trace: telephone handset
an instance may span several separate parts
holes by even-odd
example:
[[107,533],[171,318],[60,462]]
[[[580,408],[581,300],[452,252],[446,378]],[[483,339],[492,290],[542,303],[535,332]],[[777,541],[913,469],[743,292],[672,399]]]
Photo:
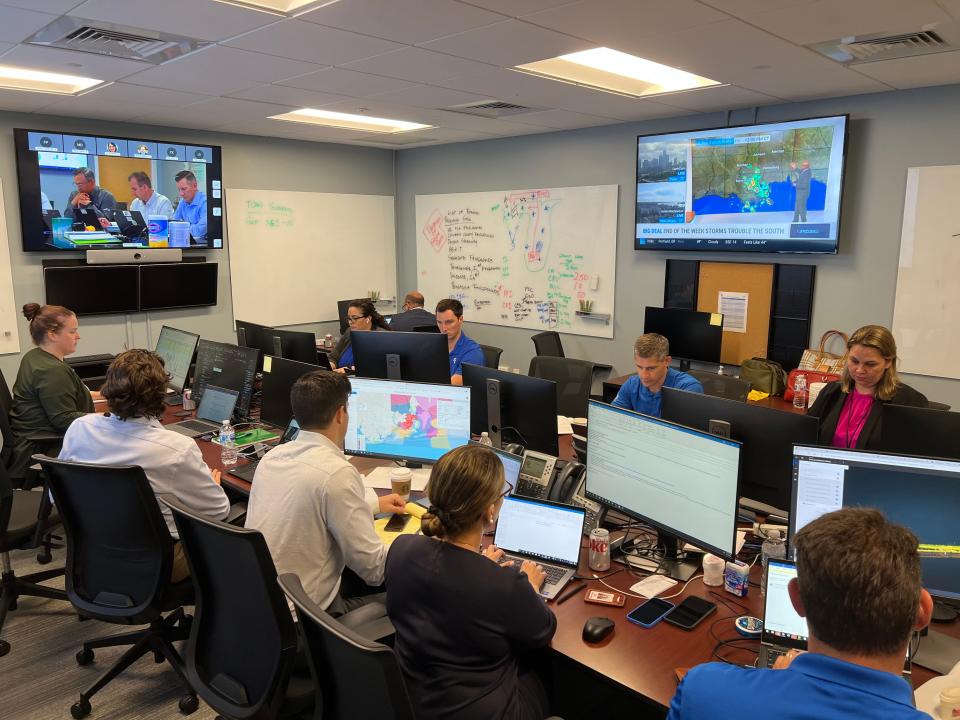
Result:
[[585,466],[580,463],[573,461],[568,461],[555,479],[553,480],[548,493],[547,499],[552,501],[564,503],[570,503],[576,490],[582,482],[586,470]]
[[606,513],[606,508],[600,503],[587,498],[585,494],[585,475],[580,482],[570,501],[570,504],[586,508],[586,514],[583,531],[584,535],[589,535],[594,528],[599,527]]

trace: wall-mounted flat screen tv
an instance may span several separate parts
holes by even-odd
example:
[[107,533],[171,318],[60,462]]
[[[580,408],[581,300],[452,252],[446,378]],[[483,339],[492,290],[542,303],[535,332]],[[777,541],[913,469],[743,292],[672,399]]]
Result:
[[798,253],[836,253],[838,241],[848,119],[847,115],[638,137],[635,249],[640,250],[740,251]]
[[[223,247],[223,197],[220,146],[194,145],[150,139],[40,130],[14,129],[21,217],[23,251],[39,251],[153,247],[171,247],[213,249]],[[166,217],[167,223],[156,221]]]

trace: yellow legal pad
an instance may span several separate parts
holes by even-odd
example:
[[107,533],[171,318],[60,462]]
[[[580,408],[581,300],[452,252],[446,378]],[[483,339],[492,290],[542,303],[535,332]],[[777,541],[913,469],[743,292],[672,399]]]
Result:
[[421,525],[420,520],[427,510],[421,505],[408,502],[406,505],[407,521],[405,526],[401,532],[389,532],[385,530],[385,526],[393,516],[392,515],[374,520],[374,524],[376,533],[385,546],[389,547],[395,538],[402,534],[416,534],[420,532]]

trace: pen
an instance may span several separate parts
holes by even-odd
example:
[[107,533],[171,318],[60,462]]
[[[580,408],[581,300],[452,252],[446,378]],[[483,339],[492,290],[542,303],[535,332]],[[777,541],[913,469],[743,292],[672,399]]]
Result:
[[557,604],[561,604],[578,593],[582,589],[586,587],[586,583],[582,582],[569,589],[557,598]]

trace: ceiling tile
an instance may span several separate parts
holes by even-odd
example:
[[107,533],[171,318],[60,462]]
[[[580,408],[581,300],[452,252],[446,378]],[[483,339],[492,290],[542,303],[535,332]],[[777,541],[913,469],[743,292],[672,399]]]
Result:
[[299,88],[290,87],[282,85],[264,84],[248,89],[232,93],[231,97],[291,106],[296,108],[311,107],[319,107],[323,105],[345,99],[348,96],[330,93],[321,93]]
[[220,117],[222,123],[225,118],[240,120],[257,120],[266,119],[273,115],[286,112],[293,108],[287,105],[281,105],[238,99],[221,97],[207,99],[193,104],[184,109],[194,113],[204,113]]
[[209,0],[122,0],[87,0],[68,13],[72,16],[163,32],[205,40],[219,41],[276,21],[276,16],[261,12]]
[[406,44],[418,44],[437,38],[494,23],[503,19],[501,15],[450,0],[349,0],[335,3],[299,16],[302,20],[387,39]]
[[44,12],[55,14],[60,14],[65,13],[80,4],[81,0],[42,0],[42,3],[37,0],[1,0],[0,5],[27,9],[40,10]]
[[44,113],[60,115],[71,117],[79,117],[125,121],[141,116],[153,106],[148,106],[112,100],[95,99],[92,93],[84,96],[60,98],[56,103],[43,108]]
[[142,108],[147,112],[142,112],[133,119],[133,121],[157,125],[167,125],[177,127],[201,129],[211,129],[223,123],[225,119],[221,116],[201,109],[197,110],[189,108]]
[[398,43],[292,19],[282,21],[229,40],[222,44],[247,50],[325,65],[337,65],[377,55],[401,48]]
[[400,50],[341,65],[346,69],[423,83],[437,82],[455,76],[488,69],[489,65],[414,47],[406,47]]
[[45,93],[0,89],[0,109],[8,111],[29,112],[36,112],[51,105],[62,98],[58,96]]
[[316,70],[318,65],[220,46],[211,46],[196,52],[144,71],[127,79],[131,83],[215,95],[225,95],[261,84],[289,78]]
[[279,84],[321,92],[333,93],[355,97],[364,97],[388,91],[411,87],[414,83],[336,68],[329,68],[291,79],[282,81]]
[[182,107],[207,98],[206,95],[159,88],[152,88],[121,82],[115,82],[82,95],[94,102],[125,102],[130,105],[136,106],[143,105],[155,105],[169,107]]
[[390,91],[372,96],[371,99],[393,102],[405,105],[423,108],[441,108],[494,99],[488,96],[468,93],[435,86],[423,85],[417,85],[405,89]]
[[899,89],[956,83],[960,75],[960,50],[951,52],[861,64],[854,67],[856,71]]
[[17,43],[31,36],[38,30],[47,25],[56,19],[56,15],[25,9],[3,7],[0,11],[0,41]]
[[513,66],[592,48],[595,43],[559,33],[517,20],[507,20],[499,23],[453,35],[423,44],[425,48],[500,66]]
[[564,110],[550,110],[509,116],[511,122],[523,124],[531,124],[554,129],[573,129],[594,126],[616,124],[622,122],[618,119],[572,112]]
[[820,0],[705,0],[705,3],[714,9],[727,14],[733,17],[749,21],[750,17],[755,13],[768,12],[772,10],[791,10],[795,11],[802,6],[814,4]]
[[782,102],[779,98],[732,85],[726,85],[699,89],[687,92],[680,92],[658,97],[656,101],[669,106],[701,112],[711,112],[746,107],[765,105]]
[[[433,125],[440,124],[438,111],[432,109],[411,107],[372,98],[349,98],[336,103],[331,103],[325,106],[325,110],[387,118]],[[353,130],[354,134],[366,134],[361,131]]]
[[1,62],[8,64],[21,65],[40,70],[65,73],[104,80],[116,80],[140,71],[149,66],[142,62],[54,48],[29,45],[17,45],[2,56]]
[[571,3],[576,0],[457,0],[462,3],[482,8],[493,12],[497,12],[510,17],[520,18],[533,13]]

